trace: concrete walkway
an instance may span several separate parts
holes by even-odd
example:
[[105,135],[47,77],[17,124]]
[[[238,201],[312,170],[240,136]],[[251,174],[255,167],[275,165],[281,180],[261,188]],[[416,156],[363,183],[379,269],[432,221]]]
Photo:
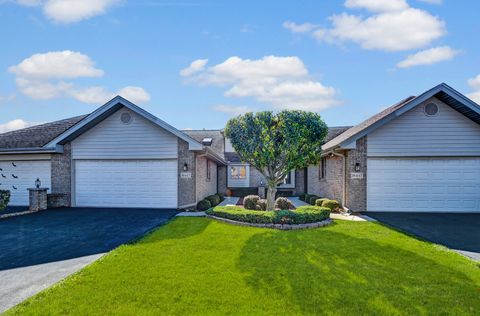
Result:
[[237,202],[238,202],[240,198],[238,197],[225,197],[225,200],[220,203],[219,206],[235,206]]

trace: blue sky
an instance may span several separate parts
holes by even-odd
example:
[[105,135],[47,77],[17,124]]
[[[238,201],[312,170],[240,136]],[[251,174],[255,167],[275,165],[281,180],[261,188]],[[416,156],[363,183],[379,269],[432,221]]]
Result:
[[355,124],[407,96],[418,94],[441,82],[445,82],[480,102],[480,41],[476,40],[480,27],[480,2],[443,0],[243,1],[79,0],[0,0],[0,36],[2,41],[0,55],[0,132],[12,129],[91,112],[113,95],[120,93],[179,129],[222,128],[230,117],[249,110],[273,110],[297,108],[319,112],[330,126]]

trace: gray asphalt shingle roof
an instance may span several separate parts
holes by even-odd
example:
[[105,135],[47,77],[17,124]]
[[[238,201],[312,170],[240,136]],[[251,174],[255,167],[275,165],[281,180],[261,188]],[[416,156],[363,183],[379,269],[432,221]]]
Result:
[[53,122],[34,126],[1,134],[0,135],[0,149],[10,149],[33,148],[40,148],[59,135],[74,125],[87,116],[88,115],[82,115]]

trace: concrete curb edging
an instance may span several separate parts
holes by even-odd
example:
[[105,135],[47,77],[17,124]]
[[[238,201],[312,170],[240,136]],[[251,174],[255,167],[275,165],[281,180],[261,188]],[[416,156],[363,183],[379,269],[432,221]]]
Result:
[[29,211],[25,211],[13,213],[9,213],[1,215],[0,214],[0,219],[4,219],[13,217],[25,215],[38,212],[39,211],[33,211],[27,210]]
[[267,224],[252,223],[242,222],[210,215],[206,215],[207,217],[223,222],[235,225],[242,226],[247,226],[261,228],[269,228],[281,230],[291,230],[308,229],[322,227],[329,225],[334,221],[329,218],[319,222],[300,224],[290,225],[292,224],[275,224],[271,223]]

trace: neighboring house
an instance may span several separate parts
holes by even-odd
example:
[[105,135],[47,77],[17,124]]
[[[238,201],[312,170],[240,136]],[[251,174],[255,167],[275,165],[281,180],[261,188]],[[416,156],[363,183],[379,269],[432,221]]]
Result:
[[357,211],[446,212],[480,212],[480,106],[447,85],[441,84],[416,97],[410,97],[390,107],[359,124],[347,130],[324,144],[322,161],[319,166],[308,167],[308,193],[337,199],[350,209]]
[[[28,205],[28,189],[39,177],[43,187],[49,187],[49,206],[179,208],[190,208],[206,196],[229,189],[236,195],[256,193],[265,180],[258,170],[243,162],[221,130],[190,130],[180,131],[121,97],[116,97],[90,114],[10,132],[0,135],[0,189],[11,190],[11,205]],[[337,199],[350,209],[356,211],[417,211],[480,212],[480,106],[445,84],[441,84],[417,97],[410,97],[353,127],[331,127],[324,145],[321,164],[292,172],[278,188],[280,194],[289,196],[307,193]]]

